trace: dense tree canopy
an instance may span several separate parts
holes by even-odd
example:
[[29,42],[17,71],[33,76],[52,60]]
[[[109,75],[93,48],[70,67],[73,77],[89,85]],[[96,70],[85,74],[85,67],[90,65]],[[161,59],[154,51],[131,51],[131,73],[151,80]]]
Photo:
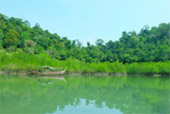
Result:
[[79,40],[75,40],[71,41],[66,37],[61,37],[57,34],[52,34],[47,30],[43,30],[38,23],[32,29],[29,22],[21,19],[12,17],[10,18],[0,13],[0,49],[6,50],[10,52],[12,51],[21,50],[25,52],[31,54],[35,54],[46,53],[52,58],[61,60],[65,60],[69,58],[76,59],[89,63],[96,62],[106,62],[106,61],[110,62],[119,61],[125,63],[139,62],[158,61],[163,61],[170,60],[170,23],[161,23],[158,27],[154,27],[150,28],[148,26],[144,26],[139,33],[134,32],[136,31],[128,32],[123,32],[121,37],[119,41],[109,41],[105,43],[101,38],[96,41],[96,45],[91,45],[88,41],[86,47],[82,45]]

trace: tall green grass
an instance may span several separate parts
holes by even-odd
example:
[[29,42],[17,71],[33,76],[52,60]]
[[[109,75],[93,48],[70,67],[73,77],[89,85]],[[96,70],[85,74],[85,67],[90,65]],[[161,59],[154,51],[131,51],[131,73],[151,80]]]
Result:
[[136,63],[127,64],[125,65],[126,67],[127,72],[132,73],[170,73],[170,61],[165,61],[167,62],[150,62],[138,63],[134,62]]
[[9,53],[5,51],[1,52],[0,53],[0,69],[3,70],[26,70],[30,71],[33,70],[37,70],[41,67],[39,66],[52,66],[58,68],[56,67],[61,67],[64,69],[66,66],[68,69],[68,71],[81,72],[118,72],[137,73],[170,73],[170,61],[164,62],[152,62],[138,63],[124,64],[118,61],[113,63],[106,62],[100,63],[85,63],[85,62],[74,59],[71,59],[71,58],[64,61],[55,60],[51,58],[46,54],[32,55],[18,51],[18,52]]

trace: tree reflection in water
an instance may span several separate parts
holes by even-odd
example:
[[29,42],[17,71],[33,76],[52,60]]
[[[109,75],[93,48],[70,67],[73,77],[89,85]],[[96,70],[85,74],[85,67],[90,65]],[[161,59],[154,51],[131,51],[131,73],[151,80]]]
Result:
[[[100,111],[120,113],[127,114],[135,113],[139,113],[152,114],[150,113],[159,114],[165,114],[170,113],[170,78],[160,77],[162,78],[146,77],[66,77],[66,84],[64,81],[47,79],[38,81],[36,80],[27,80],[29,79],[2,77],[1,75],[0,80],[0,88],[1,86],[0,95],[1,100],[0,109],[1,107],[0,113],[6,114],[9,113],[37,113],[42,114],[55,113],[65,113],[69,111],[76,112],[86,112],[90,111],[94,113]],[[49,83],[50,81],[54,81],[53,83]]]

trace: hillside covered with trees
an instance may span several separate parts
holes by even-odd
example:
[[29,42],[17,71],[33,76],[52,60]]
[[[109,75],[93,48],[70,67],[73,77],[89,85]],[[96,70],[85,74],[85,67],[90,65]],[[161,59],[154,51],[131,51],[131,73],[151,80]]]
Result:
[[18,50],[31,54],[35,54],[46,53],[51,57],[55,59],[61,60],[65,60],[69,58],[76,59],[89,63],[96,62],[104,62],[108,61],[110,62],[119,61],[125,63],[138,62],[159,61],[163,61],[170,60],[170,23],[161,23],[158,27],[154,27],[150,28],[148,26],[144,26],[138,34],[134,31],[130,32],[123,32],[121,37],[119,41],[114,41],[116,42],[110,41],[105,43],[101,38],[96,41],[96,45],[92,45],[88,41],[86,47],[82,46],[80,40],[75,40],[71,41],[66,37],[61,37],[57,34],[52,34],[47,30],[43,30],[38,23],[31,28],[29,21],[23,21],[22,19],[13,17],[9,18],[1,13],[0,15],[0,49],[4,49],[9,52],[12,52]]
[[38,69],[39,66],[44,65],[49,65],[57,67],[69,67],[68,69],[69,71],[92,72],[132,72],[151,73],[149,72],[158,73],[170,73],[170,37],[170,23],[161,23],[158,27],[154,27],[150,28],[148,26],[144,26],[138,34],[134,31],[130,32],[123,32],[121,37],[120,37],[119,41],[110,41],[105,43],[102,39],[96,40],[96,45],[93,45],[87,42],[87,46],[82,46],[82,44],[79,40],[75,40],[71,41],[66,37],[61,37],[57,34],[52,34],[47,30],[43,30],[38,23],[34,27],[30,27],[30,23],[19,18],[10,17],[10,18],[0,13],[0,69],[20,69],[31,70]]

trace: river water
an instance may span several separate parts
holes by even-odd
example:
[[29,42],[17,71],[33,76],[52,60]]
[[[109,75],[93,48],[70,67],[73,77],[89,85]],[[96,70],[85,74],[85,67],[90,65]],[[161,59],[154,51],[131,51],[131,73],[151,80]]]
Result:
[[22,78],[11,76],[0,76],[0,114],[170,114],[170,78],[166,77],[149,77],[139,76],[117,77],[92,77],[94,76],[86,77],[81,76],[79,77],[67,77],[64,79],[48,79]]

